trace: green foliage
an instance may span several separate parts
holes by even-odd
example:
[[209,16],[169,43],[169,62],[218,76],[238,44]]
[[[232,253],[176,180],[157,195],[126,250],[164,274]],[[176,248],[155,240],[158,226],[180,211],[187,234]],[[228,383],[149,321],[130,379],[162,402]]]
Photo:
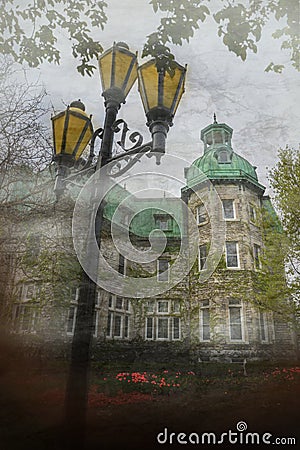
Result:
[[275,195],[275,202],[281,214],[283,226],[288,239],[288,269],[293,284],[295,285],[299,296],[300,280],[300,153],[295,149],[287,147],[279,150],[279,160],[275,167],[271,170],[269,175],[271,187],[273,188]]
[[[281,29],[276,30],[272,35],[275,39],[282,38],[284,39],[281,45],[281,49],[290,50],[290,57],[293,67],[299,71],[300,67],[299,49],[300,45],[299,34],[299,5],[298,0],[270,0],[266,2],[250,0],[247,6],[233,1],[228,5],[218,11],[214,16],[216,22],[220,24],[218,31],[219,36],[223,38],[223,43],[233,52],[243,60],[247,58],[247,51],[250,50],[256,53],[257,49],[256,42],[260,41],[263,28],[272,15],[278,21],[285,19],[287,24]],[[275,64],[271,62],[264,71],[281,73],[284,67],[282,64]]]
[[293,312],[294,306],[289,300],[293,292],[293,288],[287,281],[285,273],[285,267],[287,260],[288,248],[288,238],[281,227],[278,219],[274,211],[264,208],[262,212],[260,224],[262,232],[264,245],[262,253],[260,257],[261,270],[257,271],[253,274],[253,278],[255,289],[255,294],[254,301],[263,309],[275,311],[284,315],[289,315]]
[[300,235],[300,151],[288,147],[284,149],[280,149],[278,154],[279,160],[275,167],[270,172],[269,176],[271,185],[275,193],[275,201],[282,215],[283,224],[289,236],[293,239],[300,249],[299,239]]
[[[260,41],[263,29],[269,19],[274,16],[277,21],[284,21],[284,26],[273,33],[273,38],[282,40],[281,49],[289,51],[292,65],[296,70],[300,70],[299,45],[299,26],[298,22],[299,10],[298,0],[268,0],[264,2],[255,0],[244,2],[233,0],[228,3],[223,0],[218,10],[214,11],[215,6],[208,0],[150,0],[154,13],[160,12],[163,16],[156,31],[147,36],[142,55],[156,58],[158,64],[162,64],[172,73],[174,58],[169,45],[181,45],[185,42],[189,42],[202,22],[211,14],[218,25],[218,33],[226,47],[244,61],[247,57],[248,51],[257,52],[257,42]],[[59,34],[66,34],[71,42],[72,54],[80,62],[77,69],[82,75],[91,75],[96,68],[91,62],[102,50],[101,44],[93,39],[93,31],[103,29],[107,21],[106,9],[108,5],[103,1],[97,0],[8,0],[2,2],[0,20],[0,53],[11,56],[20,63],[26,62],[31,67],[36,67],[43,62],[60,63]],[[267,72],[272,71],[279,73],[283,70],[284,65],[271,62],[266,69]]]
[[67,34],[72,46],[72,55],[80,61],[77,69],[82,75],[86,74],[91,75],[96,67],[88,63],[102,51],[101,45],[91,37],[91,28],[103,28],[107,20],[105,9],[107,5],[104,1],[94,0],[43,0],[27,1],[24,7],[24,2],[17,0],[8,0],[1,5],[0,26],[0,53],[11,56],[20,63],[26,62],[31,67],[36,67],[45,61],[52,63],[60,63],[60,52],[57,46],[58,37],[60,30]]

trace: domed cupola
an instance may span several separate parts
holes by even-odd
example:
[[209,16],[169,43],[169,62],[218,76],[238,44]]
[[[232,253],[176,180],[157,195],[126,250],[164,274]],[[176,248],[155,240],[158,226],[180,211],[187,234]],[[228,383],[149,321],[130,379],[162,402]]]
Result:
[[262,190],[266,189],[258,181],[256,171],[256,167],[251,165],[247,160],[233,151],[231,141],[233,131],[231,127],[224,123],[217,123],[216,116],[214,113],[214,122],[206,127],[201,132],[201,139],[204,144],[204,154],[193,162],[190,168],[186,170],[185,175],[187,182],[187,188],[192,187],[208,179],[212,180],[235,181],[243,180]]
[[233,151],[231,145],[231,141],[233,129],[224,123],[218,125],[216,118],[216,114],[214,114],[214,122],[210,125],[205,128],[201,131],[201,139],[204,144],[204,153],[212,150],[213,149],[215,150],[214,155],[219,163],[230,163],[232,158]]

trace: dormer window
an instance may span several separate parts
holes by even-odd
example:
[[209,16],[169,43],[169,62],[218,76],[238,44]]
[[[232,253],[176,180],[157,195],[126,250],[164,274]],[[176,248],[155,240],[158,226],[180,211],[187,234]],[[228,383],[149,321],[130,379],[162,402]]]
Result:
[[217,160],[219,164],[229,164],[231,163],[232,155],[232,151],[228,150],[230,149],[223,148],[219,148],[215,153],[215,157]]
[[225,150],[223,150],[219,152],[218,157],[218,162],[221,163],[226,163],[230,162],[228,156],[229,156],[227,151]]
[[158,229],[163,230],[165,231],[170,229],[170,216],[168,215],[155,215],[155,224]]

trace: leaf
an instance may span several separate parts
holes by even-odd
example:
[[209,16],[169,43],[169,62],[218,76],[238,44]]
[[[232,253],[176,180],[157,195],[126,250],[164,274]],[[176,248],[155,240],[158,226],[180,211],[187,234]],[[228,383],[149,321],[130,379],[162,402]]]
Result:
[[158,5],[157,0],[152,0],[148,3],[153,5],[152,6],[152,7],[155,13],[157,13],[158,9]]

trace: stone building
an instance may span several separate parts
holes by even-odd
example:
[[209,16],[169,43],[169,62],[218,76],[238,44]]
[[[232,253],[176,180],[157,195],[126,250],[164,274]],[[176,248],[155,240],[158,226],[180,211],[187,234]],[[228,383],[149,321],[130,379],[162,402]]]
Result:
[[[94,359],[155,359],[163,361],[173,359],[187,358],[197,361],[237,361],[245,359],[294,359],[297,355],[297,346],[292,316],[290,319],[257,300],[257,278],[262,276],[262,258],[265,242],[260,220],[262,211],[267,210],[274,214],[269,198],[264,195],[265,188],[259,183],[255,168],[245,159],[233,151],[231,140],[233,130],[227,125],[215,122],[200,131],[205,152],[185,171],[186,185],[182,190],[181,199],[143,200],[132,198],[119,216],[117,228],[129,230],[130,239],[136,248],[146,251],[149,247],[149,233],[155,229],[160,229],[166,237],[166,247],[164,253],[154,261],[142,264],[134,262],[117,251],[110,234],[110,224],[115,211],[126,194],[126,190],[117,185],[106,204],[101,244],[106,259],[120,276],[142,278],[145,283],[152,277],[159,283],[168,282],[171,270],[180,252],[181,241],[191,233],[197,248],[197,258],[184,278],[178,273],[178,282],[171,288],[151,297],[132,295],[129,291],[118,294],[99,288],[94,314],[93,331],[94,338],[93,355]],[[12,329],[36,345],[68,349],[75,325],[80,278],[80,269],[71,246],[72,199],[66,199],[60,204],[27,218],[28,239],[22,243],[30,249],[31,269],[17,275],[11,309]],[[217,259],[212,236],[216,233],[223,237],[221,253]],[[144,202],[144,210],[130,221],[132,201],[132,211],[139,202]],[[196,223],[197,234],[187,218],[183,204],[187,206]],[[166,213],[163,204],[171,201],[174,214]],[[222,207],[219,212],[214,201],[215,197]],[[289,299],[277,299],[285,304]],[[55,241],[55,248],[50,244]],[[53,194],[48,190],[50,198]]]

